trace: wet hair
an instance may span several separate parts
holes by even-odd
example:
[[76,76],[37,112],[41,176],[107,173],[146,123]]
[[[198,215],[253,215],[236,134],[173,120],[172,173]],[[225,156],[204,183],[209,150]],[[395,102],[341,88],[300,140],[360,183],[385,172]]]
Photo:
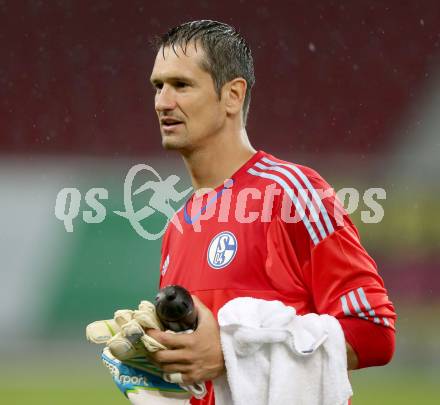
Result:
[[196,49],[199,43],[205,52],[206,57],[202,64],[201,68],[208,72],[213,79],[216,91],[219,97],[221,96],[221,90],[224,84],[236,78],[240,77],[246,80],[247,86],[243,107],[243,118],[244,124],[246,124],[251,97],[251,90],[255,82],[253,60],[250,48],[243,37],[238,33],[236,29],[229,25],[224,23],[211,20],[198,20],[184,23],[171,29],[161,36],[154,38],[153,41],[156,51],[162,50],[166,47],[171,47],[177,55],[176,46],[180,48],[185,55],[189,43],[193,43]]

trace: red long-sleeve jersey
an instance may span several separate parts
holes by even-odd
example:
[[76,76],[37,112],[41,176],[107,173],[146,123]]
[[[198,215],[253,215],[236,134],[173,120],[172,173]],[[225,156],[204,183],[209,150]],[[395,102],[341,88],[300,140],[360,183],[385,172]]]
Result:
[[[347,340],[357,353],[361,367],[386,363],[393,352],[395,313],[375,264],[360,243],[357,230],[338,201],[332,188],[312,169],[280,160],[260,150],[221,186],[202,197],[192,196],[170,224],[163,239],[160,287],[178,283],[198,297],[216,314],[225,303],[237,297],[249,296],[269,300],[278,300],[295,308],[299,315],[310,313],[329,314],[339,319]],[[203,400],[193,400],[192,404],[214,405],[214,394],[211,390]]]

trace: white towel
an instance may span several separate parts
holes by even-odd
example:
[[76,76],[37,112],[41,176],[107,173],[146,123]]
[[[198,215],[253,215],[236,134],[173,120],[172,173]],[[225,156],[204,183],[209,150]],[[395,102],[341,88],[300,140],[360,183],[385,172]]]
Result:
[[298,317],[294,308],[286,306],[278,301],[268,301],[246,297],[232,300],[219,310],[218,317],[221,334],[221,340],[227,373],[213,381],[216,401],[217,405],[344,405],[353,394],[348,377],[345,338],[339,322],[333,316],[312,314]]

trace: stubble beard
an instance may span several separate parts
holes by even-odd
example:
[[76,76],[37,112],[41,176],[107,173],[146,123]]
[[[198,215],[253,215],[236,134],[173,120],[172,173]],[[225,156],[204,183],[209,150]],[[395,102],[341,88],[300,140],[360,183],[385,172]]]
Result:
[[165,135],[161,132],[162,140],[162,145],[163,149],[167,150],[178,151],[185,149],[185,147],[182,135]]

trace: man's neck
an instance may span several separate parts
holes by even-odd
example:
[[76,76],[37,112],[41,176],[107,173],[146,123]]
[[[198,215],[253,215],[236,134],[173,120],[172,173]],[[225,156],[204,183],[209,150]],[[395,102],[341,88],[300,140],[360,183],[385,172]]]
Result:
[[183,155],[184,162],[190,175],[193,186],[195,190],[206,188],[215,188],[223,184],[224,181],[229,178],[257,152],[250,143],[244,130],[241,136],[233,139],[227,142],[219,142],[215,143],[211,142],[203,148],[193,151],[189,154]]

